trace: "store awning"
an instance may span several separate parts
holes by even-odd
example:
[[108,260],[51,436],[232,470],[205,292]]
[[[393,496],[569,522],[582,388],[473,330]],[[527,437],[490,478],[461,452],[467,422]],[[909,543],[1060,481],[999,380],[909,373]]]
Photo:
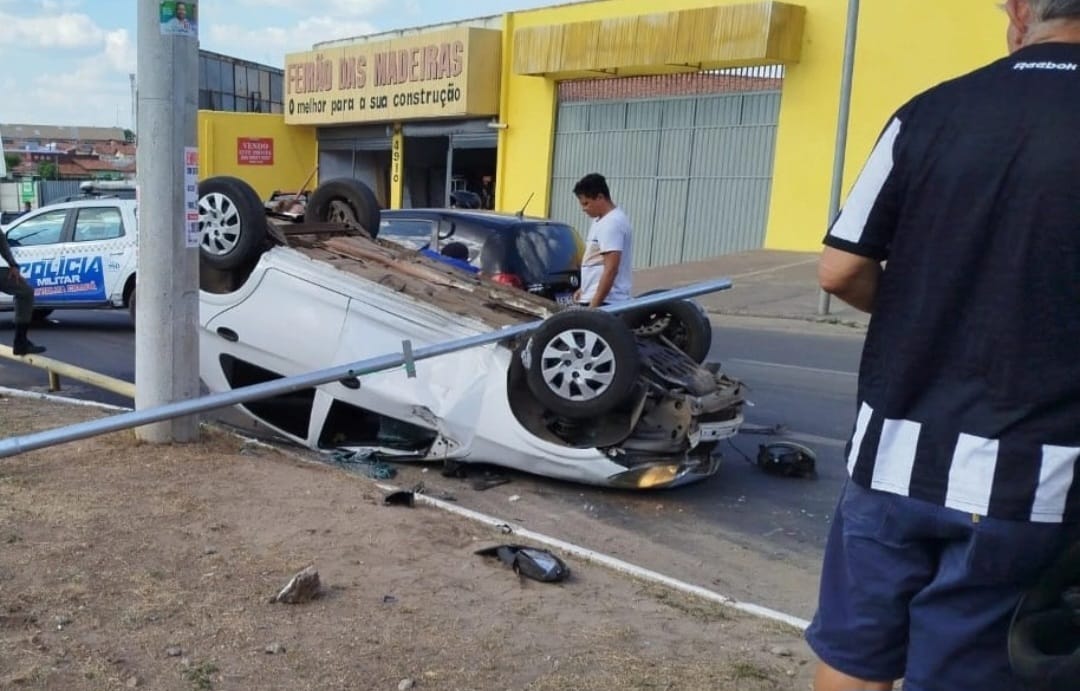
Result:
[[760,65],[797,63],[800,59],[805,15],[805,7],[779,2],[750,3],[523,28],[515,30],[513,64],[515,74],[542,76],[564,79],[588,77],[643,75]]

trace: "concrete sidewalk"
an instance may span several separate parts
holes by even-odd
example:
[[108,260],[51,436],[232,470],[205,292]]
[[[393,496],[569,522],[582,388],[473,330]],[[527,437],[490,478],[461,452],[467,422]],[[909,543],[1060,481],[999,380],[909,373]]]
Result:
[[783,319],[842,325],[861,331],[865,329],[870,317],[833,298],[830,302],[829,315],[818,315],[819,290],[817,279],[817,262],[819,253],[766,250],[755,250],[680,265],[634,270],[634,289],[636,294],[655,289],[671,288],[723,277],[732,279],[733,287],[729,290],[701,297],[697,300],[712,314]]

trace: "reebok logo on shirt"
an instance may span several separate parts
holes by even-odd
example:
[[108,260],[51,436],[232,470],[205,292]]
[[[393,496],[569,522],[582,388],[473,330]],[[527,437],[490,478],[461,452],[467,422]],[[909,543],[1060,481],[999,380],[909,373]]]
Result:
[[1018,62],[1013,67],[1014,70],[1030,70],[1034,69],[1039,70],[1076,71],[1079,66],[1075,63],[1036,62]]

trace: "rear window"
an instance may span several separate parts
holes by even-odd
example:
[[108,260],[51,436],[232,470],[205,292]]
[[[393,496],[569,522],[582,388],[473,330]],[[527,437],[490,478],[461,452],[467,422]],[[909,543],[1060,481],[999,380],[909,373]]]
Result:
[[429,245],[434,224],[430,220],[414,219],[384,219],[380,223],[379,236],[383,238],[410,248],[417,249]]
[[554,223],[521,224],[518,228],[517,241],[518,251],[528,273],[527,280],[538,280],[555,273],[561,273],[579,270],[583,246],[579,235],[569,225]]

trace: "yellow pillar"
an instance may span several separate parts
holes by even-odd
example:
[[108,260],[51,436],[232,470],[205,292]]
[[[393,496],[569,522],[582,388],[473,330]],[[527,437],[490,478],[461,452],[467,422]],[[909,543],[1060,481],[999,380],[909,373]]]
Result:
[[404,152],[404,137],[400,124],[395,124],[392,138],[390,200],[390,209],[402,209],[404,186],[403,174]]

